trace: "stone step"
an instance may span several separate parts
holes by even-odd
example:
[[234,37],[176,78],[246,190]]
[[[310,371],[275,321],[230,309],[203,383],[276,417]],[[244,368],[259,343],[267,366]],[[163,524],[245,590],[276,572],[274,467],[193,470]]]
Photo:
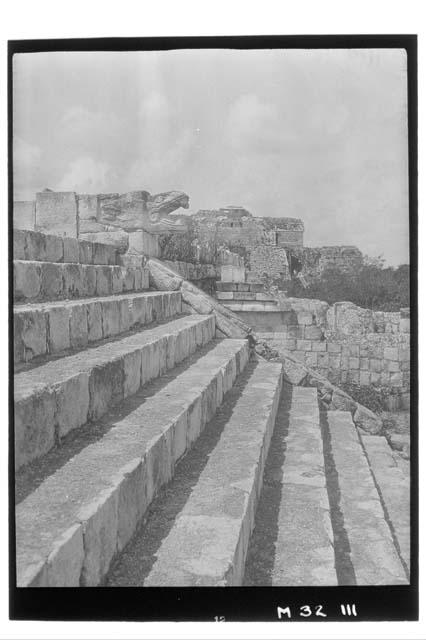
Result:
[[337,586],[332,528],[326,481],[317,389],[285,385],[280,404],[270,451],[266,464],[263,487],[256,516],[255,530],[250,544],[244,584],[248,586]]
[[149,288],[149,273],[146,268],[130,267],[115,265],[93,265],[87,264],[25,261],[13,260],[13,276],[14,302],[23,302],[49,301],[61,299],[107,296],[124,292],[145,290]]
[[14,357],[15,363],[31,361],[33,358],[61,352],[68,349],[85,347],[89,343],[108,338],[148,324],[154,321],[163,321],[181,313],[181,292],[144,292],[87,299],[76,301],[60,301],[45,303],[34,303],[26,305],[18,305],[14,310]]
[[104,431],[95,442],[87,445],[61,465],[16,506],[17,586],[93,586],[101,583],[114,557],[129,541],[156,493],[173,475],[176,463],[197,438],[207,422],[211,419],[240,372],[246,367],[249,355],[247,340],[224,340],[216,343],[211,350],[173,375],[169,374],[149,384],[106,415],[102,421]]
[[112,406],[119,404],[123,399],[133,394],[148,381],[157,377],[194,352],[197,348],[209,342],[215,336],[215,321],[213,316],[192,315],[175,319],[169,322],[99,346],[90,347],[78,353],[47,362],[31,369],[14,375],[15,405],[15,464],[17,468],[46,453],[70,431],[99,418]]
[[[251,371],[243,388],[231,391],[225,424],[221,425],[223,418],[220,411],[208,426],[208,432],[214,432],[217,428],[217,422],[222,429],[216,446],[209,452],[207,461],[185,504],[175,519],[168,535],[161,541],[153,559],[153,566],[143,580],[143,586],[237,586],[242,584],[244,566],[250,535],[253,528],[256,506],[261,489],[263,470],[275,421],[282,383],[282,364],[262,362],[255,365],[250,365]],[[155,523],[149,529],[155,533],[158,528]],[[169,489],[173,493],[173,483]]]
[[339,411],[329,411],[327,417],[332,456],[337,474],[340,493],[339,506],[350,548],[350,558],[353,568],[357,586],[373,586],[397,584],[407,584],[407,578],[395,546],[391,531],[385,516],[379,494],[366,456],[350,413]]
[[397,455],[393,452],[384,436],[362,435],[361,439],[386,515],[408,579],[410,575],[410,477],[404,473],[398,464]]
[[278,305],[278,301],[270,294],[266,292],[258,292],[258,293],[247,291],[248,292],[240,291],[217,291],[216,293],[217,299],[221,301],[225,301],[225,304],[237,303],[238,304],[242,302],[260,302],[264,303],[268,302],[274,305]]
[[121,257],[115,246],[82,240],[76,238],[51,235],[34,231],[13,229],[13,260],[19,260],[73,263],[103,265],[121,265]]

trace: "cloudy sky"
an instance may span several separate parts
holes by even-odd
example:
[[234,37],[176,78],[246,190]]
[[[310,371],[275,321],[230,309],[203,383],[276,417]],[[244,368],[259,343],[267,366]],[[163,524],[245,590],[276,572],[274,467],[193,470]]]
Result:
[[290,216],[304,219],[306,245],[354,244],[373,257],[382,254],[392,266],[408,261],[408,193],[406,59],[403,50],[186,50],[166,52],[102,52],[21,54],[14,56],[14,163],[15,199],[33,199],[36,191],[46,188],[94,193],[145,189],[153,193],[170,190],[183,190],[190,196],[190,211],[233,204],[246,206],[254,215]]

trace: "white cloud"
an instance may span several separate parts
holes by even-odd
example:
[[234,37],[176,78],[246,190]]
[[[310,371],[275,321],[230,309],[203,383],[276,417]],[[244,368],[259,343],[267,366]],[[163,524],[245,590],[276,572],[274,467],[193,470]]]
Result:
[[76,191],[80,193],[98,193],[104,191],[108,192],[114,190],[110,187],[114,182],[115,177],[110,165],[104,162],[99,162],[88,156],[83,156],[72,161],[69,165],[66,172],[58,184],[55,186],[55,190]]
[[41,151],[40,147],[31,144],[16,135],[13,141],[13,155],[15,172],[19,173],[19,171],[31,169],[35,165],[37,164],[41,156]]

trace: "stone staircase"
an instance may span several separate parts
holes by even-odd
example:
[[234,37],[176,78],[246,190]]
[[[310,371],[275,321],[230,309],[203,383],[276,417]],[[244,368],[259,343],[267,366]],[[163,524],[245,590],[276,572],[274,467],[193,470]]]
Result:
[[179,586],[407,584],[409,565],[409,480],[395,461],[384,437],[360,436],[348,411],[320,412],[316,389],[288,385],[282,364],[252,360],[247,339],[216,339],[215,315],[182,314],[181,291],[150,291],[147,270],[135,260],[127,267],[113,247],[30,232],[15,232],[14,290],[16,529],[17,586]]

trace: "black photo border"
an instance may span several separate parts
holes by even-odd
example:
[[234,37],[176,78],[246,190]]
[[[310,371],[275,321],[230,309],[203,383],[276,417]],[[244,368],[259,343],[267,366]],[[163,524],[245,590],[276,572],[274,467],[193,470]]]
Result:
[[[283,616],[282,621],[349,621],[342,613],[341,604],[356,604],[357,616],[350,621],[411,621],[419,618],[418,573],[418,508],[418,303],[417,292],[418,248],[417,103],[417,35],[331,35],[251,36],[147,38],[118,38],[15,40],[8,41],[8,157],[9,339],[9,615],[11,620],[174,621],[216,621],[222,617],[227,621],[278,621],[278,608],[291,607],[292,617]],[[411,541],[410,585],[402,586],[307,587],[143,588],[16,588],[14,472],[13,341],[13,82],[12,62],[14,55],[20,53],[70,51],[140,51],[184,49],[325,49],[392,48],[405,49],[407,56],[408,141],[409,149],[409,216],[411,352]],[[309,617],[300,616],[300,608],[308,604],[314,614]],[[315,617],[315,608],[319,604],[328,617]]]

